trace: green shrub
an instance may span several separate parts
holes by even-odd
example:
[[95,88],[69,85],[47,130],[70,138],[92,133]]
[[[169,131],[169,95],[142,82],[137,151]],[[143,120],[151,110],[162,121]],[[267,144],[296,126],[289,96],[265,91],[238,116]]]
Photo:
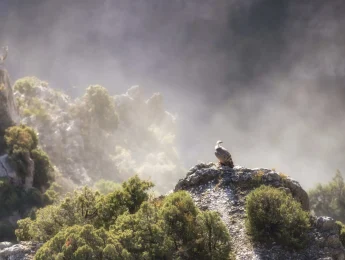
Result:
[[197,239],[199,250],[197,251],[202,252],[197,259],[223,260],[229,260],[229,255],[231,251],[230,236],[226,226],[225,225],[217,212],[209,211],[205,211],[200,213],[197,217],[197,221],[198,239]]
[[308,192],[310,202],[310,206],[311,210],[313,210],[316,215],[321,216],[329,216],[344,223],[345,221],[345,198],[343,194],[345,193],[345,184],[344,180],[340,171],[338,170],[333,178],[329,183],[325,184],[319,184],[313,189]]
[[276,241],[284,245],[299,248],[304,246],[305,236],[310,227],[309,216],[308,212],[303,211],[300,203],[293,199],[291,195],[279,189],[264,185],[252,191],[247,197],[246,203],[247,221],[246,225],[248,231],[256,241]]
[[106,131],[112,131],[116,129],[118,125],[118,116],[115,110],[114,100],[113,99],[105,88],[99,85],[93,85],[88,87],[85,94],[82,98],[81,103],[71,108],[71,112],[73,116],[81,119],[83,124],[83,128],[87,129],[91,124],[96,123],[98,127]]
[[123,186],[105,196],[86,187],[67,195],[60,203],[37,210],[35,216],[18,221],[18,226],[16,233],[18,240],[32,240],[46,242],[36,254],[35,259],[64,259],[68,260],[83,259],[126,259],[130,260],[139,259],[179,259],[222,260],[229,259],[231,249],[229,233],[216,212],[200,212],[195,205],[190,195],[186,192],[179,192],[171,194],[163,199],[161,203],[154,203],[148,201],[149,197],[147,191],[154,184],[141,180],[136,176],[121,184]]
[[54,179],[53,170],[53,168],[49,158],[47,154],[41,149],[35,149],[31,151],[31,157],[34,162],[35,168],[34,173],[33,186],[39,189],[47,187],[48,183]]
[[105,194],[105,195],[110,193],[116,190],[121,189],[121,184],[112,181],[101,179],[94,184],[94,188],[100,192],[100,193]]
[[340,221],[336,221],[337,226],[338,224],[339,230],[339,237],[341,242],[344,247],[345,245],[345,224],[344,224]]
[[35,256],[35,260],[65,259],[66,260],[81,260],[104,259],[133,259],[131,258],[126,258],[127,253],[110,233],[102,229],[97,230],[91,225],[87,225],[83,226],[73,226],[61,231],[39,249]]
[[166,225],[165,229],[167,233],[172,239],[175,245],[176,245],[176,249],[184,247],[188,250],[189,244],[195,240],[197,234],[195,229],[196,223],[196,217],[199,212],[190,195],[185,191],[179,191],[166,197],[163,204],[161,209],[161,213]]
[[35,92],[35,88],[40,84],[40,80],[38,78],[34,77],[23,77],[25,78],[18,79],[15,83],[13,89],[14,87],[14,90],[19,92],[20,93],[26,95],[24,96],[32,97],[36,94]]
[[137,176],[129,178],[126,182],[122,183],[122,188],[114,191],[100,198],[97,204],[98,214],[97,226],[102,226],[107,228],[115,222],[118,216],[122,214],[127,211],[132,214],[136,212],[140,209],[141,204],[149,198],[148,190],[153,187],[153,183],[148,181],[142,180]]
[[126,213],[119,216],[116,221],[115,225],[111,226],[111,231],[116,237],[123,247],[136,259],[166,259],[174,250],[172,240],[166,234],[164,228],[164,222],[157,209],[153,206],[146,202],[144,202],[136,214],[130,214]]
[[16,150],[29,151],[30,151],[36,148],[38,144],[38,140],[37,133],[30,127],[24,125],[20,125],[18,126],[14,126],[7,129],[6,128],[5,137],[6,147],[8,150],[9,155],[13,154]]
[[38,144],[38,140],[37,133],[33,129],[29,127],[24,125],[14,126],[6,129],[5,137],[6,147],[11,161],[14,165],[19,175],[24,178],[27,174],[28,165],[26,164],[29,156],[34,162],[35,167],[34,176],[33,186],[38,189],[47,188],[49,182],[54,179],[52,166],[48,156],[43,150],[37,148]]

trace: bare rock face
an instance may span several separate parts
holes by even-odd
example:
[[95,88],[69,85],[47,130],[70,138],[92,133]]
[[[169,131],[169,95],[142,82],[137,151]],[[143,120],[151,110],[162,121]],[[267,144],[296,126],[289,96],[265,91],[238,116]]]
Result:
[[22,242],[18,244],[14,244],[7,242],[4,242],[0,243],[0,260],[30,260],[34,259],[34,255],[37,251],[42,245],[42,243],[30,242]]
[[18,120],[18,115],[16,106],[14,101],[12,88],[10,82],[9,76],[6,70],[1,70],[0,68],[0,154],[4,153],[4,144],[3,140],[4,132],[8,127],[15,125],[15,124]]
[[18,178],[16,173],[15,170],[10,163],[9,159],[7,154],[3,154],[5,155],[0,156],[0,178],[7,178],[13,181],[15,185],[16,184],[19,185],[21,184],[21,180]]
[[232,238],[236,259],[245,260],[250,260],[254,259],[261,260],[278,260],[282,259],[287,260],[309,260],[313,259],[318,260],[324,259],[345,260],[345,251],[339,239],[339,229],[333,219],[329,217],[311,217],[312,228],[308,234],[308,244],[305,249],[298,251],[293,251],[276,244],[270,246],[262,244],[253,244],[246,232],[245,223],[245,203],[247,194],[255,188],[263,184],[272,186],[283,190],[291,194],[296,200],[300,202],[304,210],[309,210],[309,199],[307,193],[302,188],[298,182],[285,175],[269,169],[250,169],[238,166],[231,168],[226,166],[220,167],[213,163],[201,163],[190,169],[185,178],[180,180],[176,186],[174,191],[183,190],[188,191],[200,209],[217,211],[221,216],[229,231]]

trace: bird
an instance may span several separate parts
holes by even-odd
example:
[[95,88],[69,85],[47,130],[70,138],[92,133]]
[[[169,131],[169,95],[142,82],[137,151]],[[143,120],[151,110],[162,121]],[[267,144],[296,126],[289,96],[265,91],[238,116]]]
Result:
[[234,167],[233,161],[231,155],[228,150],[227,150],[219,144],[223,143],[224,142],[220,141],[221,140],[217,141],[215,148],[215,155],[218,159],[221,166],[228,166],[232,168]]
[[8,46],[4,46],[6,47],[2,47],[3,51],[3,53],[0,57],[0,63],[2,63],[6,60],[8,53]]

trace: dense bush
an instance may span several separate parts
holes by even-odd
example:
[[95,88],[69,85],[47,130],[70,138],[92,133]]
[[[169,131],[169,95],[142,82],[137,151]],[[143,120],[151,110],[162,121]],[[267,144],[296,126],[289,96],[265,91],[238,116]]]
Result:
[[345,225],[340,221],[336,221],[337,226],[338,224],[339,230],[339,238],[343,246],[345,246]]
[[47,187],[49,182],[53,180],[53,169],[50,162],[49,158],[45,152],[38,147],[38,140],[37,133],[33,129],[29,127],[24,125],[14,126],[6,129],[5,135],[5,139],[7,151],[10,159],[16,169],[18,174],[23,178],[27,176],[28,172],[28,162],[31,158],[34,163],[34,176],[33,187],[40,189]]
[[46,242],[36,255],[36,259],[64,259],[68,260],[81,259],[126,259],[130,260],[139,259],[177,259],[224,260],[229,259],[229,254],[231,249],[229,233],[216,212],[200,212],[194,204],[188,192],[178,192],[161,199],[150,201],[148,192],[153,183],[141,180],[136,176],[123,183],[121,187],[105,195],[85,187],[67,195],[61,202],[38,210],[32,219],[28,218],[18,221],[18,227],[16,234],[19,240],[32,240]]
[[17,150],[30,151],[36,148],[37,148],[38,143],[38,139],[37,134],[33,129],[29,127],[24,125],[19,125],[21,126],[14,126],[7,129],[5,135],[5,139],[7,148],[10,155],[14,153]]
[[18,92],[24,96],[17,96],[16,99],[17,106],[21,115],[26,117],[33,115],[43,122],[49,122],[51,119],[50,115],[47,112],[47,108],[41,100],[37,96],[36,90],[38,86],[48,87],[48,83],[41,81],[35,77],[26,77],[19,79],[15,82],[14,86],[14,90]]
[[176,249],[184,247],[187,251],[191,245],[190,244],[196,236],[196,232],[195,228],[196,222],[196,218],[199,212],[197,208],[192,199],[187,192],[183,191],[179,191],[168,196],[164,201],[162,208],[162,216],[165,220],[166,228],[165,226],[166,231],[173,241]]
[[35,256],[35,260],[53,260],[57,259],[74,260],[90,260],[97,259],[101,260],[124,259],[133,259],[128,257],[129,255],[116,240],[112,234],[103,229],[96,229],[91,225],[87,225],[83,226],[73,226],[61,231],[48,242],[39,249]]
[[[52,203],[56,198],[56,192],[52,189],[48,189],[47,193],[43,193],[53,179],[53,169],[49,159],[45,152],[38,147],[38,138],[36,132],[31,128],[24,125],[9,127],[5,133],[5,142],[10,161],[16,169],[16,173],[22,178],[22,183],[25,183],[25,178],[28,174],[29,163],[33,163],[34,167],[33,176],[33,187],[28,189],[23,188],[20,181],[7,178],[0,179],[0,220],[5,219],[14,214],[18,214],[19,217],[25,217],[34,213],[35,209]],[[14,237],[14,232],[15,226],[9,226],[5,231],[1,232],[2,236],[11,239]]]
[[247,219],[247,229],[255,241],[268,241],[272,240],[291,247],[299,248],[303,246],[305,241],[305,236],[310,227],[309,216],[308,212],[303,211],[300,203],[293,199],[291,195],[279,189],[264,185],[252,191],[247,197],[246,205]]
[[310,206],[316,215],[321,216],[329,216],[344,223],[345,221],[345,183],[341,173],[338,170],[332,180],[327,184],[321,185],[323,184],[319,184],[314,188],[309,191]]
[[105,194],[105,195],[110,193],[116,190],[121,189],[121,185],[122,184],[116,183],[112,181],[101,179],[94,184],[94,188],[100,192],[100,193]]
[[31,151],[31,158],[34,162],[34,173],[33,186],[37,188],[41,188],[46,187],[49,182],[54,179],[53,170],[53,168],[49,158],[47,154],[41,149],[36,148]]
[[29,211],[32,207],[39,207],[44,205],[44,201],[43,196],[40,191],[34,188],[29,189],[25,190],[19,187],[13,186],[8,179],[0,179],[0,219],[10,215],[17,211],[21,215],[25,215],[25,213]]
[[198,251],[204,252],[203,258],[212,260],[229,259],[229,254],[231,250],[230,240],[230,236],[225,225],[217,212],[207,211],[200,213],[197,217],[198,239],[199,247],[200,247]]
[[73,116],[78,118],[82,120],[84,131],[90,132],[90,126],[95,123],[100,128],[106,131],[112,131],[116,129],[118,125],[118,116],[115,110],[114,100],[109,94],[106,88],[99,85],[92,85],[87,88],[86,92],[79,103],[73,107],[71,112]]
[[13,87],[15,91],[17,91],[20,93],[25,95],[26,96],[31,97],[35,95],[35,89],[40,82],[40,81],[38,78],[34,77],[23,77],[25,78],[18,79],[15,83]]

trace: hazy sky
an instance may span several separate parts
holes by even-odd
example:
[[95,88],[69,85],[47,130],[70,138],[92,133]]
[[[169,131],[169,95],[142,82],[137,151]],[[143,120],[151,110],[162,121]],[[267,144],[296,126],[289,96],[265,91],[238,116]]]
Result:
[[0,44],[10,46],[7,66],[14,80],[21,76],[34,75],[75,96],[82,94],[88,85],[97,83],[107,87],[112,94],[123,93],[128,87],[139,84],[148,95],[158,91],[163,93],[168,111],[178,114],[180,153],[188,168],[199,160],[206,161],[215,160],[213,150],[216,140],[221,139],[232,154],[235,164],[251,167],[275,168],[295,177],[306,187],[311,187],[315,182],[329,180],[337,168],[345,173],[344,150],[345,108],[344,103],[345,47],[345,2],[341,0],[324,1],[320,0],[245,0],[64,0],[0,0]]

